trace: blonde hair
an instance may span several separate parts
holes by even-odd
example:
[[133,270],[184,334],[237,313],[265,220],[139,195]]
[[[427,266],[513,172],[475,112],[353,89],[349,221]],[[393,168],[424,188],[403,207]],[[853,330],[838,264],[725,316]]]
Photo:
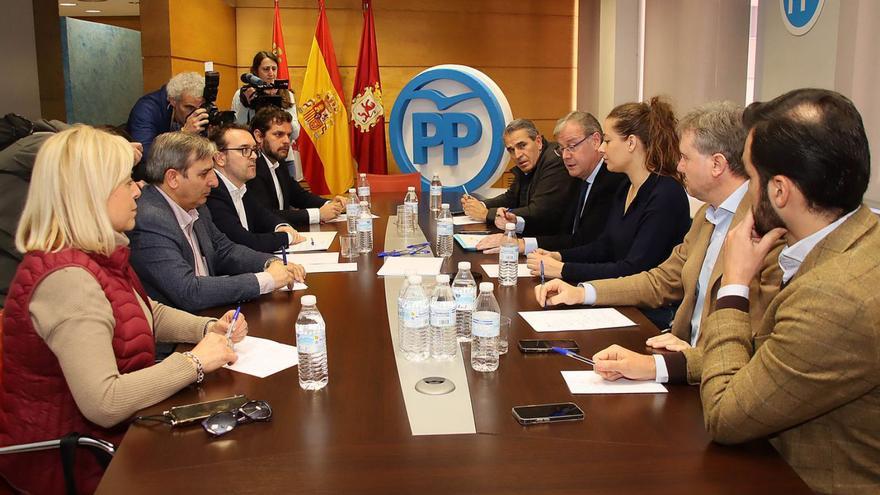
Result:
[[16,234],[16,248],[21,252],[40,251],[55,252],[65,248],[73,248],[106,255],[111,254],[116,246],[115,235],[107,209],[107,201],[115,188],[130,178],[134,156],[131,146],[122,138],[86,125],[76,125],[47,139],[37,154],[27,198]]

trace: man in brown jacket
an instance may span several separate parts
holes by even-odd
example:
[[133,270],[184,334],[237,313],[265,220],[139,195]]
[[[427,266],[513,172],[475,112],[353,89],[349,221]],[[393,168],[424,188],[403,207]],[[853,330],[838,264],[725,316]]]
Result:
[[[723,262],[724,273],[715,310],[704,324],[705,343],[701,393],[706,425],[713,439],[721,443],[737,443],[767,436],[779,452],[812,489],[822,493],[880,493],[880,293],[880,223],[861,201],[869,183],[870,165],[869,147],[861,117],[850,100],[829,90],[797,89],[766,103],[755,103],[747,109],[744,120],[750,130],[743,155],[750,178],[755,212],[728,234]],[[752,294],[747,287],[772,247],[784,234],[787,245],[778,258],[783,271],[783,288],[772,301],[758,326],[747,316]]]
[[[609,380],[625,378],[677,383],[699,383],[702,367],[701,322],[713,308],[721,274],[721,263],[716,263],[729,227],[738,224],[748,213],[752,201],[747,197],[748,182],[741,156],[746,133],[742,125],[742,107],[728,102],[700,106],[681,119],[679,126],[681,156],[678,167],[689,194],[707,203],[698,212],[683,242],[674,249],[670,257],[656,268],[631,276],[614,279],[599,280],[573,287],[559,280],[554,280],[537,289],[538,300],[548,296],[548,304],[633,305],[650,308],[660,308],[680,304],[672,322],[671,331],[648,339],[647,346],[675,352],[651,355],[639,353],[614,345],[595,354],[596,371]],[[767,256],[759,274],[750,283],[756,301],[751,316],[755,322],[760,321],[765,307],[778,291],[781,275],[776,256],[781,248],[781,242],[775,253]]]

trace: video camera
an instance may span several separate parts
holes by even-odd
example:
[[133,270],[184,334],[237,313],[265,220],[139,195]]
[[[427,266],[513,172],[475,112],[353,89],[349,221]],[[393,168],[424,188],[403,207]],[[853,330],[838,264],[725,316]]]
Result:
[[[235,120],[235,113],[232,111],[219,111],[215,103],[217,97],[220,79],[220,74],[215,71],[205,71],[205,86],[203,92],[203,96],[204,102],[201,107],[207,111],[208,117],[208,127],[215,126],[220,126],[233,123]],[[202,135],[207,135],[207,128],[202,131]]]
[[246,73],[241,75],[241,81],[247,85],[243,88],[252,87],[257,91],[249,103],[243,91],[239,93],[241,103],[246,107],[258,112],[261,108],[272,105],[283,109],[281,94],[267,94],[266,90],[289,90],[289,80],[276,80],[272,83],[268,83],[256,76],[250,73]]

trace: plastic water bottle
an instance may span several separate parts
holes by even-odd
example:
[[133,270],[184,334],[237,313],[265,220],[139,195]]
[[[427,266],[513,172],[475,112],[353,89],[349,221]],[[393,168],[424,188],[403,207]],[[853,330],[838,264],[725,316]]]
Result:
[[405,316],[405,307],[404,300],[406,291],[409,286],[409,276],[415,273],[411,271],[408,271],[402,282],[398,295],[398,341],[402,346],[403,338],[403,324]]
[[319,390],[328,384],[328,368],[326,346],[326,333],[325,322],[316,306],[316,295],[303,295],[301,299],[301,310],[295,323],[296,341],[299,362],[298,366],[299,382],[300,387],[305,390]]
[[404,200],[404,204],[411,215],[412,220],[412,224],[414,228],[418,225],[418,197],[415,191],[415,187],[409,186],[406,194]]
[[441,257],[448,257],[452,255],[453,251],[453,220],[450,211],[450,207],[448,203],[443,203],[437,220],[436,233],[436,256]]
[[505,234],[500,245],[499,256],[499,282],[501,286],[513,286],[517,284],[518,264],[518,259],[519,253],[518,248],[518,244],[515,233],[515,224],[508,222],[505,226]]
[[436,285],[430,300],[431,357],[435,360],[452,360],[455,356],[457,346],[456,329],[456,312],[454,296],[450,287],[448,274],[438,274],[436,278]]
[[357,233],[357,222],[360,210],[360,201],[354,188],[349,188],[346,203],[346,212],[348,233],[354,235]]
[[360,203],[356,229],[359,248],[357,249],[361,253],[368,253],[372,252],[373,246],[373,235],[372,216],[367,202],[362,200]]
[[404,323],[400,343],[400,348],[404,358],[410,361],[423,361],[429,358],[430,354],[429,323],[429,300],[422,287],[422,277],[418,275],[410,275],[408,279],[409,285],[404,294]]
[[499,348],[498,344],[500,329],[500,308],[493,294],[493,284],[489,282],[484,282],[479,285],[480,290],[472,317],[471,365],[474,371],[489,372],[496,370],[499,365]]
[[456,333],[458,342],[471,342],[471,323],[477,292],[477,288],[476,283],[470,271],[471,267],[470,262],[463,261],[458,263],[458,272],[452,284],[452,289],[456,304]]
[[442,184],[439,177],[439,174],[434,174],[430,186],[430,211],[435,212],[435,214],[441,210],[442,196]]
[[361,201],[366,201],[368,205],[371,205],[371,199],[370,186],[365,173],[360,173],[359,175],[357,187],[357,193]]

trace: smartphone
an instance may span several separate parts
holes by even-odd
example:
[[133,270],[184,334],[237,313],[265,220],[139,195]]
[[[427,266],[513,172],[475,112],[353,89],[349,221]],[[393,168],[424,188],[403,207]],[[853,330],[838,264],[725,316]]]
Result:
[[553,340],[535,339],[518,340],[518,346],[521,352],[526,353],[547,353],[552,352],[552,347],[557,347],[577,353],[581,350],[575,340],[567,339]]
[[584,420],[584,412],[574,403],[568,402],[566,403],[560,403],[536,405],[516,406],[512,408],[512,414],[521,425],[529,425],[543,423],[566,421]]
[[184,425],[194,423],[210,416],[215,413],[235,410],[242,406],[248,400],[243,394],[222,399],[173,407],[168,411],[162,413],[170,419],[170,425],[175,426]]

